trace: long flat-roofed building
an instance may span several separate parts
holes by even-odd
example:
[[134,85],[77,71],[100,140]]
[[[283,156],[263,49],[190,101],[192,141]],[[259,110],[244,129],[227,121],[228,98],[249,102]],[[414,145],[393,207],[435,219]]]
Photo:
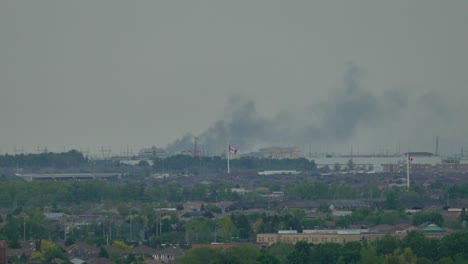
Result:
[[121,177],[121,173],[61,173],[59,174],[16,174],[16,176],[20,177],[27,181],[64,181],[85,180],[108,179],[117,179]]
[[[347,230],[304,230],[303,233],[291,232],[292,231],[286,232],[279,231],[278,233],[262,234],[257,234],[257,243],[267,243],[269,246],[277,242],[281,242],[294,244],[299,241],[304,241],[315,244],[328,243],[344,243],[354,241],[359,241],[363,240],[370,241],[383,237],[386,233],[377,233],[371,232],[367,229],[349,229]],[[405,236],[407,232],[404,232],[391,234],[401,238]]]
[[302,155],[300,149],[296,147],[271,147],[267,148],[260,149],[260,151],[264,158],[279,159],[293,159],[300,158]]

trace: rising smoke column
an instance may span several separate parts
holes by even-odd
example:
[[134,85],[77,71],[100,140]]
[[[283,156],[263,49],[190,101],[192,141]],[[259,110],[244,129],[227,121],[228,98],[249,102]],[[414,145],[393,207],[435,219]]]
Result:
[[[252,151],[261,146],[302,146],[326,141],[342,142],[350,139],[358,126],[362,124],[377,122],[382,111],[380,99],[360,86],[362,70],[354,64],[350,64],[343,77],[343,87],[333,91],[332,100],[314,105],[301,114],[288,111],[281,111],[274,118],[266,119],[258,114],[255,101],[238,95],[230,97],[225,112],[224,118],[217,121],[205,131],[198,136],[200,145],[203,145],[206,151],[211,154],[217,154],[222,153],[229,142],[235,146],[243,152]],[[168,145],[167,150],[173,154],[184,150],[193,149],[193,134],[187,134],[183,137]],[[310,118],[303,119],[304,114]]]

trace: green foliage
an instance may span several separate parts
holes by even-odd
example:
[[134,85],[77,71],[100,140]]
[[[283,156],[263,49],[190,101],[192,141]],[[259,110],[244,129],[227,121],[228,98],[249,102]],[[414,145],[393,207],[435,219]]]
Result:
[[468,238],[467,233],[462,232],[450,234],[441,240],[437,240],[424,237],[420,232],[412,231],[401,241],[396,237],[389,235],[370,243],[363,241],[348,242],[343,244],[333,243],[321,243],[314,245],[310,244],[305,241],[298,241],[295,245],[283,243],[275,243],[267,249],[259,251],[254,246],[241,246],[224,251],[207,248],[196,248],[189,250],[185,256],[178,260],[178,263],[269,263],[273,264],[286,263],[349,263],[372,264],[395,263],[399,264],[434,263],[467,263],[468,259],[467,251],[468,245]]
[[348,242],[342,245],[341,248],[341,256],[344,263],[356,263],[360,260],[361,256],[361,250],[362,246],[361,242],[355,241],[353,242]]
[[321,243],[323,244],[318,244],[313,247],[312,254],[312,259],[315,261],[312,263],[337,263],[341,255],[341,245],[336,243]]
[[339,172],[341,169],[341,167],[339,163],[335,163],[333,169],[334,172]]
[[325,166],[324,166],[318,169],[319,172],[322,173],[327,173],[331,172],[331,170],[329,166],[327,165]]
[[7,239],[8,243],[15,248],[17,247],[17,241],[19,240],[21,233],[20,233],[23,228],[23,221],[20,219],[9,215],[7,218],[7,222],[1,231],[3,236]]
[[222,237],[224,242],[228,242],[232,241],[232,239],[236,231],[235,225],[234,224],[230,216],[224,216],[224,217],[220,219],[218,224],[219,228],[219,232]]
[[390,191],[386,194],[385,207],[387,209],[397,209],[400,207],[400,203],[398,195],[395,191]]
[[366,216],[364,220],[366,224],[373,226],[382,224],[395,225],[403,222],[407,222],[408,217],[404,212],[400,211],[386,212],[381,211],[367,216]]
[[312,219],[306,218],[301,223],[303,228],[306,229],[310,229],[321,228],[325,226],[325,222],[323,219],[319,218]]
[[461,223],[465,222],[468,222],[468,215],[466,211],[466,208],[463,208],[461,213],[460,214],[459,218]]
[[221,254],[219,250],[205,247],[201,247],[199,248],[195,248],[188,251],[184,256],[180,258],[177,262],[181,264],[202,264],[211,263],[212,260],[216,258],[218,254]]
[[34,251],[31,257],[31,259],[35,260],[39,260],[44,263],[51,263],[51,260],[56,258],[64,260],[68,259],[65,254],[65,250],[61,248],[56,247],[54,243],[52,241],[42,240],[38,240],[40,241],[36,241],[36,251]]
[[385,262],[383,263],[394,264],[416,264],[417,262],[417,257],[412,253],[411,249],[407,248],[406,247],[403,251],[399,249],[395,250],[392,254],[389,254],[385,256]]
[[468,232],[455,232],[443,237],[440,241],[440,256],[462,257],[468,260]]
[[341,198],[356,198],[360,197],[362,192],[358,189],[342,184],[328,184],[320,182],[301,182],[299,183],[291,183],[286,186],[285,190],[288,195],[290,199],[306,200],[325,199],[333,199],[338,192],[340,197]]
[[295,250],[295,246],[291,244],[282,242],[277,242],[270,246],[267,250],[268,254],[269,254],[279,260],[280,263],[286,263],[287,261],[287,257]]
[[17,249],[21,248],[21,246],[19,242],[19,240],[14,238],[15,239],[11,239],[7,240],[8,247],[13,249]]
[[421,257],[434,261],[439,258],[439,240],[428,238],[418,231],[410,231],[407,235],[402,242],[404,247],[409,247],[412,251],[418,258]]
[[319,212],[327,213],[331,213],[331,210],[328,204],[320,204],[319,207]]
[[133,246],[131,245],[126,244],[124,241],[120,240],[117,240],[113,242],[112,245],[117,248],[124,250],[129,250],[133,248]]
[[422,224],[425,223],[432,223],[442,227],[444,220],[441,214],[436,212],[427,212],[421,211],[416,213],[415,212],[413,219],[413,225],[417,226]]
[[252,228],[248,219],[246,215],[242,214],[238,214],[240,215],[231,215],[232,222],[233,222],[235,227],[238,232],[237,238],[238,237],[243,241],[255,241],[255,235],[253,232]]
[[372,226],[383,224],[394,225],[407,221],[407,216],[405,213],[397,211],[390,212],[386,212],[380,211],[375,213],[374,214],[370,208],[360,208],[355,210],[349,215],[344,216],[340,218],[336,221],[336,225],[343,228],[348,227],[353,224],[361,223],[364,222],[369,225]]
[[448,188],[448,194],[451,199],[464,199],[468,198],[468,184],[457,184]]
[[214,241],[214,237],[216,225],[214,221],[204,217],[198,217],[191,219],[187,222],[185,227],[186,233],[186,239],[191,243],[208,243]]
[[262,250],[260,253],[260,255],[257,259],[257,261],[261,264],[279,264],[281,263],[279,259],[272,255],[267,251],[266,250]]
[[375,241],[374,242],[375,248],[378,255],[387,255],[392,253],[400,247],[401,242],[398,238],[393,236],[389,234],[387,234],[380,238]]
[[[230,263],[251,264],[259,263],[257,261],[257,260],[260,256],[260,252],[252,245],[240,245],[242,246],[237,246],[229,250],[225,251],[222,255],[222,259],[226,258],[229,259],[236,260],[232,262],[227,262]],[[218,263],[227,263],[223,261],[221,262]]]
[[18,166],[22,168],[29,168],[34,169],[48,167],[60,168],[71,167],[75,167],[83,165],[87,163],[87,159],[79,152],[75,150],[72,150],[67,152],[61,153],[56,153],[48,152],[50,153],[33,154],[7,155],[0,155],[0,167],[8,167],[12,168]]
[[214,205],[209,204],[209,206],[208,204],[205,208],[205,211],[213,213],[220,214],[222,213],[222,209]]
[[131,253],[125,258],[124,264],[143,264],[144,262],[144,258],[143,260],[142,256],[135,256],[135,254]]
[[[184,173],[186,172],[194,174],[203,173],[224,173],[226,169],[226,160],[219,157],[194,157],[187,155],[176,155],[161,159],[156,159],[153,167],[155,171],[166,171],[178,173]],[[310,171],[315,171],[318,170],[314,161],[310,161],[304,158],[292,159],[272,159],[249,157],[241,157],[241,158],[231,160],[231,169],[235,172],[247,172],[267,170],[287,170]]]
[[312,255],[311,244],[308,243],[304,241],[299,241],[295,244],[294,249],[294,251],[290,253],[287,257],[288,261],[288,263],[295,264],[309,263],[312,261],[313,257]]
[[374,247],[371,243],[370,245],[366,245],[362,247],[361,248],[360,255],[360,259],[359,263],[362,264],[375,264],[382,263],[382,257],[379,256],[376,251],[375,246]]
[[99,255],[97,256],[104,258],[109,258],[109,255],[107,251],[104,247],[100,247]]
[[355,167],[354,163],[352,159],[349,159],[347,163],[347,170],[349,171],[353,171]]

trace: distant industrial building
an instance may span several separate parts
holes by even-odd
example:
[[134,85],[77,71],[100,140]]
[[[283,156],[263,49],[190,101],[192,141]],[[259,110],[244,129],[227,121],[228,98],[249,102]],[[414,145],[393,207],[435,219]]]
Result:
[[258,172],[258,175],[263,175],[267,176],[274,175],[297,175],[301,173],[300,171],[292,170],[270,170],[268,171],[264,171]]
[[167,158],[169,155],[164,149],[153,146],[154,147],[148,148],[144,148],[140,150],[138,154],[137,159],[142,160],[149,160],[157,158]]
[[[411,172],[416,173],[425,173],[432,172],[445,173],[468,172],[468,164],[460,163],[444,163],[432,165],[433,164],[429,164],[411,163],[410,168]],[[401,173],[406,172],[407,165],[401,163],[399,164],[382,164],[383,172],[390,173]]]
[[270,147],[268,148],[259,149],[263,158],[278,159],[294,159],[302,157],[302,153],[298,147]]
[[119,179],[122,175],[118,173],[62,173],[60,174],[16,174],[16,176],[20,177],[27,181],[72,181],[93,180],[101,179],[114,180]]

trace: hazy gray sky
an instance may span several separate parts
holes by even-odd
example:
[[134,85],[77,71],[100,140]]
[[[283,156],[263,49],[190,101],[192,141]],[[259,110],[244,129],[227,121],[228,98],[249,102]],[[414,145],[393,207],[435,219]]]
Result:
[[139,1],[16,1],[0,1],[0,153],[13,152],[16,146],[30,152],[45,146],[52,151],[73,148],[82,148],[97,152],[102,146],[109,147],[117,154],[128,145],[135,152],[141,147],[154,145],[164,147],[187,134],[199,135],[212,152],[217,151],[229,139],[233,144],[249,150],[266,145],[313,147],[312,151],[349,151],[352,145],[354,152],[377,152],[384,149],[393,152],[399,148],[434,152],[435,136],[439,136],[442,152],[458,151],[463,144],[468,150],[468,103],[468,0],[440,1],[436,0],[402,1]]

